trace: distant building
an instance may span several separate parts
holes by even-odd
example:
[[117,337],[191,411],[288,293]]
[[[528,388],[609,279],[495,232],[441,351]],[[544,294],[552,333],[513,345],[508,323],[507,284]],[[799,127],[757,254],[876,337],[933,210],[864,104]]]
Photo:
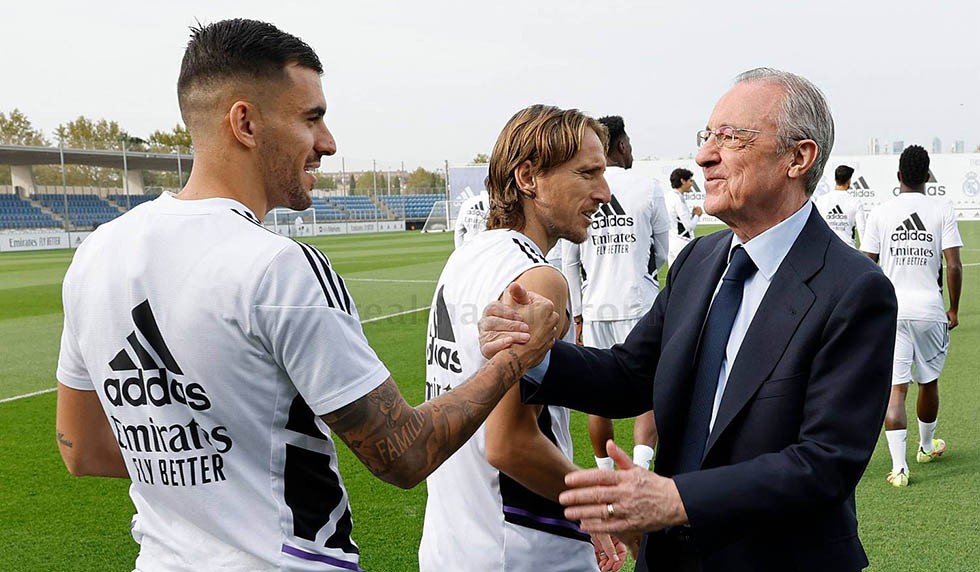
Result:
[[892,153],[897,155],[902,153],[905,148],[904,141],[900,140],[897,140],[892,142]]
[[943,152],[942,142],[940,138],[934,137],[932,141],[932,154],[938,154]]
[[868,155],[877,155],[881,153],[881,149],[880,147],[879,140],[875,137],[871,137],[868,142]]
[[956,140],[953,145],[952,152],[955,153],[965,153],[965,142],[962,140]]

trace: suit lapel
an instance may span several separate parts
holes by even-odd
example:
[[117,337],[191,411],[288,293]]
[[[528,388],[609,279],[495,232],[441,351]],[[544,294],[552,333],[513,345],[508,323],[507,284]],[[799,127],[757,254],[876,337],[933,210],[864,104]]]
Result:
[[[654,387],[653,403],[657,416],[657,424],[660,429],[661,439],[670,440],[672,436],[680,439],[688,412],[699,341],[713,293],[727,264],[727,257],[731,241],[731,231],[723,231],[718,234],[698,239],[705,248],[705,253],[700,256],[690,255],[670,283],[668,315],[672,316],[670,322],[665,328],[666,335],[663,344]],[[665,459],[660,459],[658,467],[665,467],[671,464]],[[666,447],[663,456],[667,456],[672,448]]]
[[806,224],[777,271],[746,333],[730,372],[715,421],[705,449],[705,458],[726,428],[751,399],[761,385],[769,376],[784,353],[794,333],[815,300],[815,296],[806,283],[822,266],[829,239],[829,231],[814,207]]

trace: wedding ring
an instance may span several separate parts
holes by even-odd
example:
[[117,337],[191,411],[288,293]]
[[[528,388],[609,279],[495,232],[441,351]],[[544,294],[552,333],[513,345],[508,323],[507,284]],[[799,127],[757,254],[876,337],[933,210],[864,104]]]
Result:
[[614,507],[612,503],[608,503],[606,506],[607,516],[612,519],[615,515],[615,511]]

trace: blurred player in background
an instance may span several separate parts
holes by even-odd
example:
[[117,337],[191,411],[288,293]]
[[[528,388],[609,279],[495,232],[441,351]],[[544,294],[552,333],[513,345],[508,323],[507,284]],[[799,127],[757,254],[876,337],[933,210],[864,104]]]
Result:
[[[914,379],[918,384],[917,413],[920,441],[916,457],[917,463],[928,463],[942,456],[947,446],[944,440],[935,437],[939,403],[938,380],[945,364],[949,342],[948,331],[958,326],[958,310],[962,286],[961,239],[951,202],[925,195],[925,185],[929,178],[930,157],[923,147],[912,145],[903,152],[899,161],[900,194],[894,199],[875,208],[867,219],[866,236],[861,234],[861,249],[880,265],[894,285],[898,302],[898,324],[894,357],[893,384],[885,421],[886,436],[892,460],[892,469],[887,476],[887,482],[897,488],[909,485],[909,469],[906,456],[907,422],[905,403],[909,386]],[[946,280],[950,308],[944,308],[943,291],[943,258],[946,263]]]
[[831,229],[846,243],[855,248],[858,236],[863,242],[865,229],[865,214],[863,205],[860,200],[849,193],[854,168],[846,165],[839,165],[835,171],[835,189],[821,196],[815,198],[814,202],[818,210]]
[[[640,318],[651,308],[659,290],[657,272],[667,258],[670,223],[664,200],[652,180],[629,172],[633,162],[632,147],[621,116],[607,116],[598,120],[608,129],[609,135],[605,177],[611,192],[610,199],[593,216],[585,243],[568,245],[563,263],[571,288],[581,290],[581,313],[574,318],[582,324],[582,343],[587,346],[605,349],[623,341]],[[653,457],[657,438],[654,416],[651,411],[637,417],[634,426],[633,462],[648,469]],[[597,466],[609,469],[614,467],[613,460],[606,455],[606,441],[615,437],[612,421],[606,418],[589,415],[589,432]]]
[[695,230],[703,211],[699,206],[689,207],[684,196],[692,190],[694,184],[693,173],[689,170],[682,168],[677,168],[671,172],[670,177],[671,191],[667,193],[665,197],[667,210],[671,219],[672,226],[669,241],[668,266],[672,265],[674,260],[680,252],[695,236]]

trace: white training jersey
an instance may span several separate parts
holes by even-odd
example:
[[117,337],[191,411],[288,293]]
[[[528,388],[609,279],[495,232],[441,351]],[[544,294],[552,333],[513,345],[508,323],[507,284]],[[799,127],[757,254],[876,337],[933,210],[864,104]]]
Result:
[[315,248],[272,233],[241,203],[230,199],[181,200],[167,193],[98,228],[77,250],[63,285],[65,317],[57,379],[70,388],[96,391],[132,479],[130,494],[138,514],[134,536],[143,536],[136,566],[141,572],[221,570],[236,571],[295,571],[358,570],[358,548],[351,538],[352,517],[330,430],[319,418],[364,396],[390,377],[364,337],[353,300],[326,257]]
[[833,190],[815,198],[814,202],[818,211],[833,231],[846,243],[852,247],[856,246],[855,239],[859,236],[862,241],[864,240],[865,226],[865,216],[863,204],[859,199],[853,196],[846,190]]
[[640,317],[650,309],[659,290],[657,271],[666,259],[670,226],[663,195],[651,180],[629,172],[623,168],[611,166],[604,173],[611,192],[610,202],[602,205],[595,213],[585,241],[578,245],[570,244],[563,254],[563,268],[572,288],[581,287],[581,314],[586,321],[624,320]]
[[669,240],[669,247],[668,264],[671,264],[680,252],[695,236],[695,231],[700,218],[699,216],[692,214],[692,210],[688,205],[683,193],[676,189],[671,189],[665,193],[665,202],[671,225]]
[[[428,494],[419,555],[420,571],[472,570],[596,571],[597,565],[589,536],[574,523],[565,519],[560,504],[536,495],[493,467],[486,459],[485,423],[463,446],[427,479]],[[486,305],[500,297],[507,285],[529,269],[548,265],[543,255],[532,241],[519,232],[499,229],[484,232],[451,255],[438,282],[429,317],[427,341],[426,396],[427,401],[466,382],[486,361],[480,352],[477,323]],[[571,460],[572,443],[569,431],[569,411],[563,407],[544,406],[538,420],[539,429]]]
[[478,194],[468,198],[461,204],[455,225],[454,237],[455,249],[459,247],[486,229],[490,205],[489,195],[487,191],[483,191]]
[[943,283],[942,268],[943,250],[964,245],[958,230],[953,204],[948,201],[913,192],[906,192],[872,210],[867,220],[866,235],[861,235],[861,250],[878,255],[881,267],[893,284],[898,302],[898,320],[910,320],[947,321],[942,292]]

